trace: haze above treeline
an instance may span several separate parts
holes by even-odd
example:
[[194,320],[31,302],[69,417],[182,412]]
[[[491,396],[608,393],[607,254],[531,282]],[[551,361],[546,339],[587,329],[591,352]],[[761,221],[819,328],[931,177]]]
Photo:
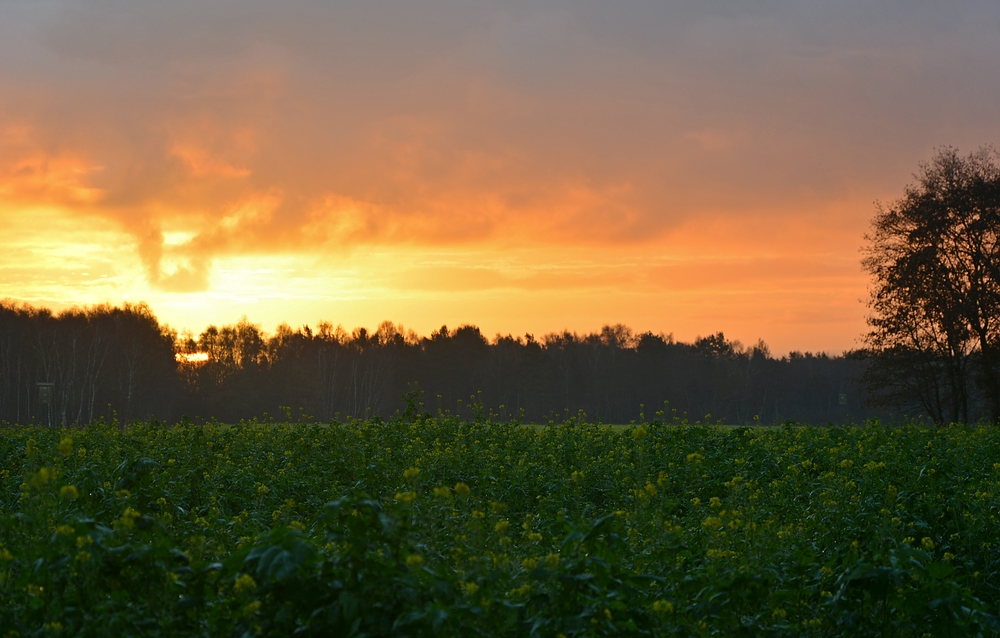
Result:
[[747,347],[718,333],[684,344],[665,334],[637,333],[623,325],[608,325],[591,334],[552,333],[540,338],[498,335],[490,341],[476,326],[443,327],[424,337],[386,320],[374,330],[359,327],[350,332],[329,323],[295,329],[283,325],[270,335],[248,320],[220,327],[210,326],[197,336],[179,334],[159,322],[146,304],[106,305],[60,312],[7,301],[0,303],[0,419],[10,423],[50,422],[47,407],[39,402],[38,383],[53,383],[52,423],[72,425],[99,419],[179,421],[301,420],[322,422],[379,416],[387,419],[407,409],[406,393],[428,413],[547,423],[585,414],[588,419],[611,423],[652,420],[745,424],[786,422],[837,423],[891,415],[867,406],[858,382],[868,365],[858,353],[839,355],[797,353],[775,358],[762,341]]

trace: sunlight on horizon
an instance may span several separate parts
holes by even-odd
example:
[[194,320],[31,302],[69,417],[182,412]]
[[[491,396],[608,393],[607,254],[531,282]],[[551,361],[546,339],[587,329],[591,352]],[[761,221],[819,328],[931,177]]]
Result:
[[[359,248],[337,256],[320,252],[216,257],[209,268],[207,289],[194,292],[168,292],[151,286],[131,236],[111,226],[49,208],[3,217],[4,232],[19,238],[0,259],[0,272],[8,283],[7,298],[57,310],[102,303],[147,302],[162,323],[196,336],[209,325],[233,324],[244,317],[271,332],[282,322],[295,328],[325,321],[350,329],[390,320],[425,336],[443,325],[475,324],[489,337],[498,334],[543,336],[565,330],[587,334],[606,324],[623,323],[638,332],[667,333],[684,342],[719,331],[748,345],[762,337],[777,355],[792,350],[839,352],[853,347],[863,321],[863,306],[850,303],[864,293],[864,279],[856,262],[835,253],[788,255],[775,251],[749,227],[732,228],[735,236],[724,237],[714,221],[707,225],[691,224],[664,240],[638,245],[591,247],[545,245],[515,248],[500,244],[433,248],[401,245]],[[164,234],[178,244],[191,241],[193,234]],[[698,237],[712,235],[712,244],[699,246]],[[774,241],[776,228],[766,233]],[[847,232],[840,241],[851,242]]]

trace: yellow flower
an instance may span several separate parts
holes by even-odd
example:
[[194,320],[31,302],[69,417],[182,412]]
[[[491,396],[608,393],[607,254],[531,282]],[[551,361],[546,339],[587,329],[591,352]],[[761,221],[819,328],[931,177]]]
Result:
[[935,548],[935,544],[933,540],[928,537],[924,537],[921,541],[921,546],[927,551],[931,551]]
[[446,486],[441,486],[433,488],[434,495],[441,498],[449,498],[451,495],[451,489]]
[[653,603],[652,608],[655,612],[664,614],[668,613],[672,613],[674,610],[674,606],[671,602],[663,600],[658,600]]
[[416,492],[412,491],[408,491],[403,493],[397,492],[393,498],[398,501],[408,504],[416,500],[417,496]]
[[521,587],[511,590],[508,595],[513,596],[521,596],[526,594],[531,591],[531,584],[526,584]]
[[76,544],[77,548],[81,548],[87,545],[93,544],[94,541],[92,537],[88,536],[78,536],[76,539]]
[[475,582],[469,582],[464,584],[463,588],[466,595],[471,597],[478,591],[479,587]]
[[460,496],[465,497],[469,495],[470,491],[470,487],[466,483],[462,482],[457,482],[453,488],[456,494]]
[[560,555],[553,553],[551,553],[546,556],[545,561],[548,566],[554,568],[558,566],[560,562]]
[[701,525],[704,529],[708,530],[717,529],[723,525],[723,521],[719,517],[710,516],[703,521]]
[[257,587],[257,584],[251,575],[246,574],[242,574],[235,579],[233,589],[238,593],[242,593],[253,590]]
[[79,562],[84,563],[88,562],[91,558],[91,554],[85,550],[81,550],[76,554],[75,559]]
[[574,482],[579,482],[584,479],[584,473],[580,471],[574,471],[571,475],[571,480]]
[[131,507],[127,507],[122,514],[119,520],[114,522],[119,526],[123,526],[132,529],[135,524],[135,520],[141,516],[139,512]]
[[248,617],[254,615],[261,607],[261,603],[258,601],[254,601],[244,606],[242,611],[243,617]]
[[406,557],[405,562],[407,566],[412,567],[418,566],[422,564],[424,560],[422,556],[418,554],[412,554]]
[[687,455],[686,460],[690,463],[701,463],[705,457],[701,454],[696,452]]
[[35,473],[32,476],[29,480],[30,485],[36,489],[40,489],[46,485],[51,480],[55,479],[56,475],[55,471],[46,467],[42,467]]
[[72,485],[67,485],[60,488],[59,494],[60,498],[67,498],[71,500],[75,500],[79,497],[79,493],[76,487]]
[[57,448],[59,452],[64,458],[70,456],[73,452],[73,439],[70,437],[66,437],[60,441]]
[[494,530],[499,533],[503,533],[507,531],[510,527],[510,523],[506,520],[501,520],[494,525]]
[[75,529],[68,525],[59,525],[55,530],[56,534],[61,535],[69,536],[75,534]]
[[420,469],[416,467],[411,467],[405,470],[403,474],[404,478],[408,480],[416,478],[420,473]]
[[538,564],[538,560],[535,558],[527,558],[522,561],[522,566],[527,570],[534,569]]
[[265,485],[261,484],[257,489],[258,494],[262,495],[266,495],[269,491],[268,487]]

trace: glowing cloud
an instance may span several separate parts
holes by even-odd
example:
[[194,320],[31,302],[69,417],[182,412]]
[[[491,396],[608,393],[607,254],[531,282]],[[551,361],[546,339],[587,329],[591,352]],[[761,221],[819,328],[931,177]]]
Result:
[[606,320],[688,336],[724,329],[747,342],[761,336],[780,347],[844,349],[863,328],[865,284],[856,255],[875,199],[894,198],[933,146],[949,143],[968,149],[999,138],[1000,56],[995,36],[1000,10],[986,2],[914,9],[910,3],[747,3],[451,2],[392,3],[222,2],[116,2],[9,2],[0,7],[0,218],[4,295],[58,305],[146,298],[163,318],[196,330],[209,321],[233,321],[245,312],[262,322],[334,320],[371,324],[389,316],[421,329],[468,320],[498,331],[589,329]]

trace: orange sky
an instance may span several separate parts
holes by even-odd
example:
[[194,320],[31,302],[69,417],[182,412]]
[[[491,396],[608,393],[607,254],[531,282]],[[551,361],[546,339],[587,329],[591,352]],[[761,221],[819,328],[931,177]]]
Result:
[[945,8],[911,2],[853,3],[623,2],[574,2],[305,3],[301,2],[9,2],[0,7],[0,296],[58,308],[103,302],[148,301],[162,321],[197,333],[209,323],[234,323],[244,314],[270,331],[282,320],[295,326],[327,320],[350,327],[394,320],[425,335],[442,324],[476,323],[486,334],[588,330],[618,322],[688,340],[720,330],[748,344],[762,338],[777,352],[851,349],[864,329],[866,279],[859,266],[859,251],[875,201],[895,199],[933,149],[946,143],[967,151],[999,139],[1000,8],[985,2]]

